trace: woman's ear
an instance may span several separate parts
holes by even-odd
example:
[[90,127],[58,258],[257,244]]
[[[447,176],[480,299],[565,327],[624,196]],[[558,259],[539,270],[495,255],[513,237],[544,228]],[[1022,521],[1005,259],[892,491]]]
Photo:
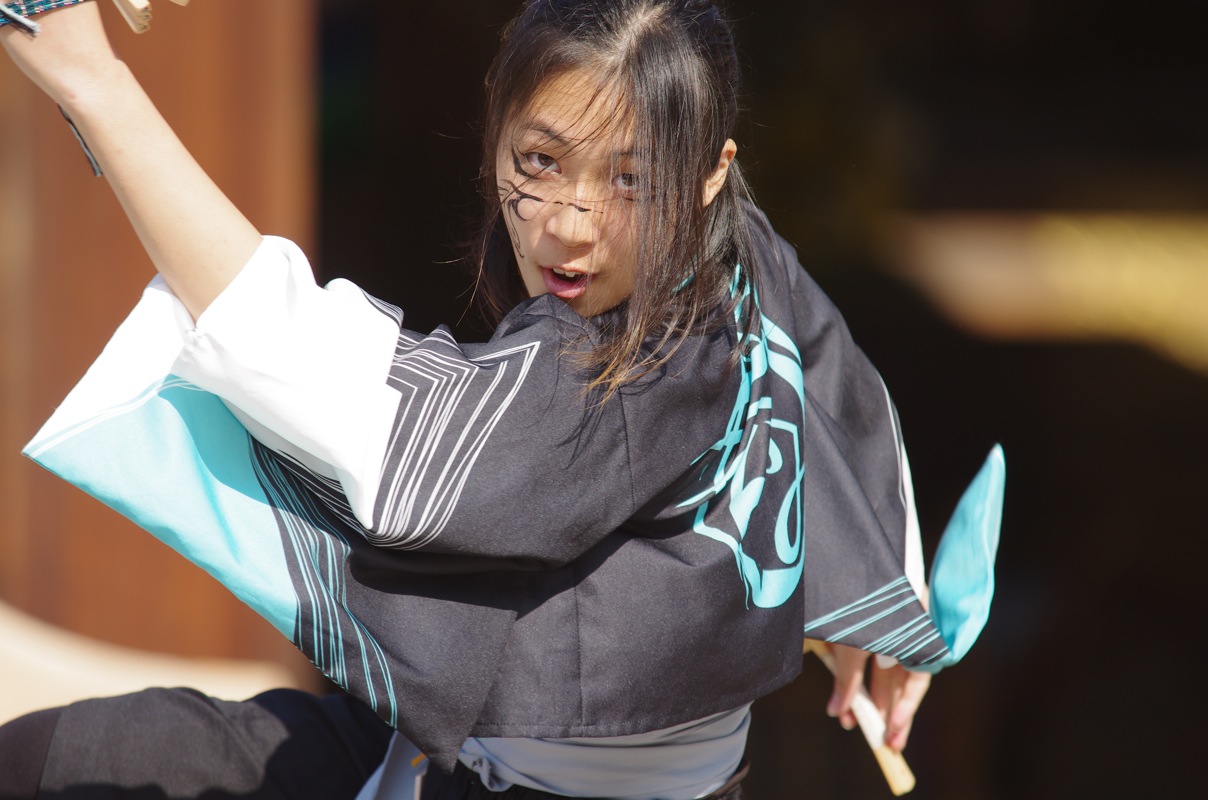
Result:
[[729,167],[737,153],[737,146],[733,139],[727,139],[722,148],[718,162],[714,171],[705,182],[703,193],[703,206],[708,207],[725,184]]

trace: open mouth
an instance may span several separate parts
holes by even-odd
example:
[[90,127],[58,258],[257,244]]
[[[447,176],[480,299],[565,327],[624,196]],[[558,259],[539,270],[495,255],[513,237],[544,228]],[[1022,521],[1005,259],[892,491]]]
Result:
[[572,283],[575,283],[586,278],[586,274],[582,273],[564,270],[557,268],[550,268],[551,272],[559,279]]
[[571,300],[581,295],[586,289],[591,280],[591,274],[572,271],[561,268],[547,267],[542,269],[543,278],[548,292],[564,300]]

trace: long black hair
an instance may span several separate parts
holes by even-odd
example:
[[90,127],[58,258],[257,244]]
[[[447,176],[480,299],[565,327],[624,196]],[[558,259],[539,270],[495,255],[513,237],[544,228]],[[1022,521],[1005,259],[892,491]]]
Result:
[[[752,303],[754,278],[746,219],[750,192],[737,161],[731,162],[724,186],[706,207],[703,199],[706,180],[715,172],[725,141],[733,137],[739,114],[740,72],[731,26],[715,3],[698,0],[529,0],[503,32],[501,49],[488,75],[482,175],[486,212],[475,253],[479,274],[477,297],[484,314],[495,323],[526,297],[499,202],[495,161],[501,140],[548,80],[576,69],[598,77],[598,90],[619,97],[619,115],[631,124],[633,156],[641,173],[642,201],[636,204],[638,251],[634,292],[610,317],[603,340],[580,356],[590,372],[589,388],[602,390],[603,399],[664,363],[693,331],[731,318],[737,305]],[[748,307],[739,316],[751,327],[755,316]]]

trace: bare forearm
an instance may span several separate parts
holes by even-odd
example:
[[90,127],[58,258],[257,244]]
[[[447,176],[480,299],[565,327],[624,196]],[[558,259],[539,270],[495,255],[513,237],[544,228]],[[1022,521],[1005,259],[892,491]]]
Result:
[[107,78],[91,85],[88,89],[62,98],[62,105],[84,136],[154,265],[196,319],[245,264],[260,242],[259,232],[209,178],[180,142],[125,65],[116,61],[109,68]]
[[35,40],[6,27],[0,31],[0,40],[19,67],[70,115],[96,158],[154,264],[196,319],[239,271],[260,243],[260,234],[214,184],[179,141],[125,64],[116,59],[106,37],[94,2],[42,14],[42,33]]

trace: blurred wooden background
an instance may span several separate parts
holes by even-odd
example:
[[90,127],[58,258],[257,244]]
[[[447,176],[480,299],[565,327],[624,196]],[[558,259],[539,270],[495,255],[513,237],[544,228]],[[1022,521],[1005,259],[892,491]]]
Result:
[[[18,74],[6,58],[0,61],[0,331],[0,599],[63,628],[118,644],[186,655],[268,659],[291,664],[304,678],[312,673],[288,642],[205,575],[147,534],[84,494],[19,457],[19,451],[87,367],[154,273],[104,180],[92,177],[86,160],[56,108]],[[185,8],[157,2],[152,32],[135,37],[108,1],[101,4],[113,43],[193,154],[256,224],[313,247],[315,210],[314,115],[316,78],[314,35],[317,7],[313,0],[258,0],[254,4],[204,0]]]

